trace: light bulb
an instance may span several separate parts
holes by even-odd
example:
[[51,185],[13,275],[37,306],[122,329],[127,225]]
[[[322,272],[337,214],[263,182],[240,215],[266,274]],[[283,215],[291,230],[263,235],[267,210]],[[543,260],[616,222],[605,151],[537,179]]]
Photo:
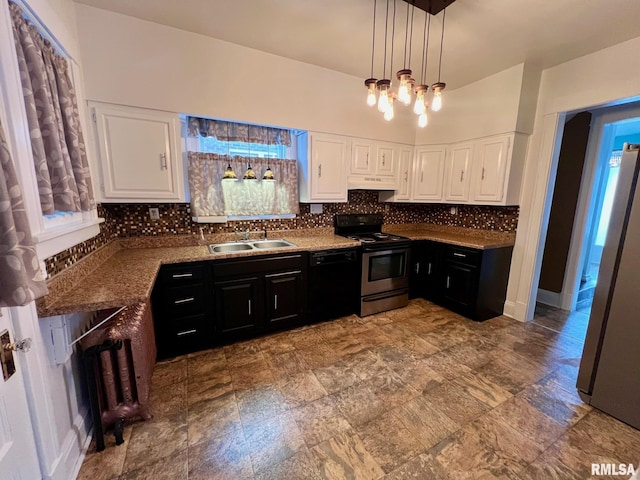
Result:
[[403,80],[400,85],[399,87],[398,94],[398,100],[405,105],[409,105],[411,100],[411,99],[408,86],[406,81]]
[[377,107],[380,112],[384,113],[388,110],[389,106],[387,90],[385,89],[381,89],[380,92],[378,99],[378,105]]
[[442,96],[441,91],[437,90],[434,93],[431,109],[435,112],[441,110],[442,106]]
[[370,90],[369,91],[367,97],[367,105],[372,106],[376,105],[376,99],[375,92]]
[[385,112],[384,114],[384,118],[386,121],[390,121],[393,119],[394,115],[393,107],[389,107]]
[[423,111],[423,113],[419,115],[418,120],[418,125],[421,129],[422,128],[426,127],[428,123],[428,119],[426,111]]
[[424,96],[424,92],[421,90],[417,92],[417,93],[413,111],[414,111],[415,114],[420,115],[424,113],[425,109]]

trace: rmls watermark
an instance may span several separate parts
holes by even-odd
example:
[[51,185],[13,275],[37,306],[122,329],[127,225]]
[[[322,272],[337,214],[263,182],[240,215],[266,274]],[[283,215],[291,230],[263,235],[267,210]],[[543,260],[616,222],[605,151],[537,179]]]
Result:
[[619,463],[621,464],[609,463],[591,463],[591,475],[596,476],[634,476],[636,474],[636,470],[633,464],[627,464]]

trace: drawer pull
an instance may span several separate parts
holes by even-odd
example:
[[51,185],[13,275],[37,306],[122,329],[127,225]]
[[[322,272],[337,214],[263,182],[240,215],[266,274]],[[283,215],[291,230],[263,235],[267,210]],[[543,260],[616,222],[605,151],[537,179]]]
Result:
[[449,289],[450,287],[450,276],[447,276],[446,281],[446,288]]
[[197,332],[197,329],[190,329],[192,330],[181,331],[183,332],[179,332],[175,335],[179,336],[182,336],[192,334]]
[[454,251],[453,255],[458,257],[465,258],[466,258],[466,254],[463,254],[455,252]]
[[173,301],[175,302],[173,303],[177,305],[180,304],[189,303],[194,301],[195,299],[195,297],[190,297],[186,298]]
[[173,273],[172,278],[189,278],[193,276],[193,274],[191,273],[185,273],[181,274],[174,274]]

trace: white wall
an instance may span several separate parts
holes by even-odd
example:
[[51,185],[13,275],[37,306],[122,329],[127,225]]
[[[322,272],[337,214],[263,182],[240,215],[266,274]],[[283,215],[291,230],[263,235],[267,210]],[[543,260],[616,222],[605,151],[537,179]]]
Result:
[[522,189],[520,215],[505,309],[506,313],[520,320],[527,320],[531,318],[535,304],[535,297],[548,217],[547,199],[551,198],[556,164],[554,149],[561,135],[558,124],[562,124],[562,112],[583,110],[596,106],[619,103],[640,96],[640,37],[542,71],[534,132],[530,143]]
[[[535,73],[530,69],[526,69],[524,64],[520,64],[463,87],[443,93],[443,109],[437,113],[429,111],[430,122],[427,128],[417,130],[415,142],[417,145],[451,143],[497,134],[516,131],[523,133],[531,133],[532,121],[528,125],[524,118],[533,117],[537,87],[535,80]],[[526,92],[528,103],[523,103],[521,99],[523,92],[523,82],[526,77],[528,81]],[[528,76],[532,77],[534,81],[529,80],[525,75],[525,70]],[[534,101],[529,100],[534,96]]]
[[407,143],[413,143],[415,115],[407,108],[391,122],[386,122],[380,113],[366,105],[366,92],[363,79],[204,36],[83,5],[76,4],[78,27],[87,99],[91,100],[279,126]]

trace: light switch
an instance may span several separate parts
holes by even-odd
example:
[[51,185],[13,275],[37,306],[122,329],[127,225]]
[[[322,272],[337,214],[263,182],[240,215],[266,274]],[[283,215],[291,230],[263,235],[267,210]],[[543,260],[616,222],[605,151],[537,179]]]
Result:
[[311,204],[310,207],[310,213],[313,214],[322,214],[323,212],[323,204]]

